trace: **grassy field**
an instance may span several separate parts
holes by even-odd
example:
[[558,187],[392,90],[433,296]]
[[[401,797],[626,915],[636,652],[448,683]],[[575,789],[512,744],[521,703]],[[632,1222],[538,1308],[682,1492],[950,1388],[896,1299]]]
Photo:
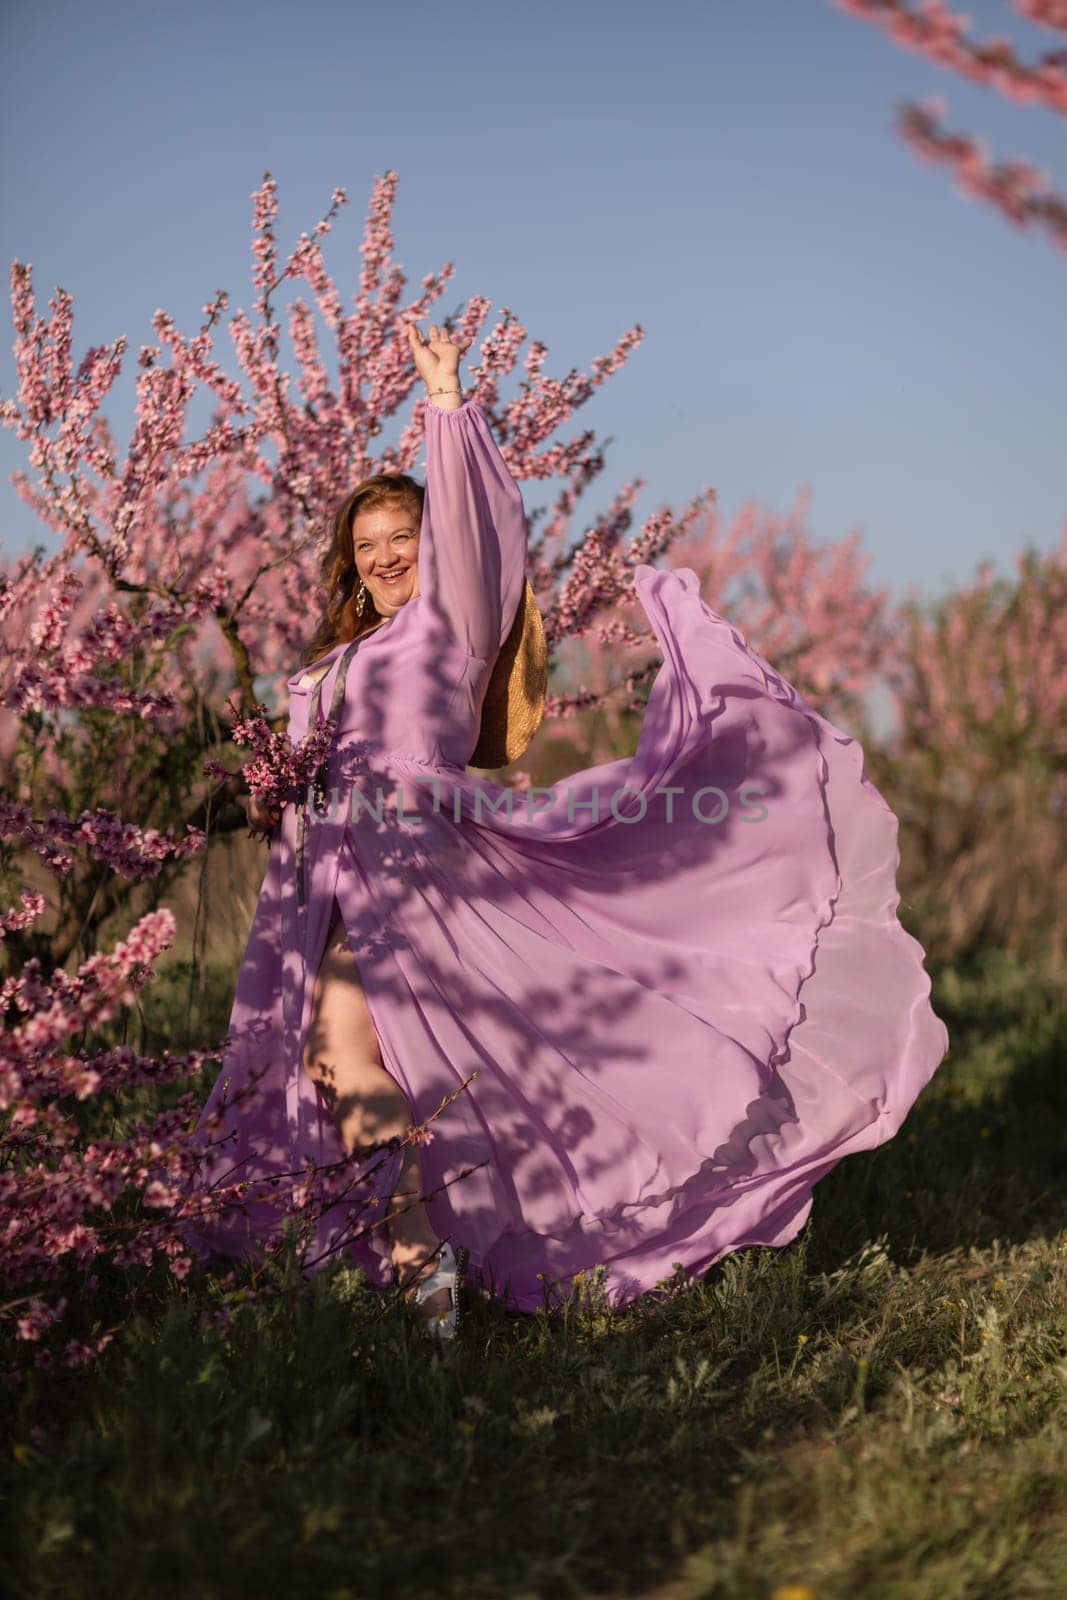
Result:
[[240,1311],[227,1340],[204,1326],[213,1284],[201,1281],[187,1300],[172,1283],[89,1374],[33,1374],[21,1391],[4,1395],[5,1589],[17,1597],[287,1598],[648,1596],[661,1600],[979,1600],[1064,1594],[1067,1577],[1067,1455],[1063,1402],[1067,1362],[1067,1004],[1060,978],[989,960],[979,970],[934,973],[934,1000],[952,1035],[952,1052],[894,1142],[843,1163],[819,1185],[806,1231],[784,1251],[744,1250],[660,1302],[605,1313],[593,1280],[564,1316],[519,1319],[472,1295],[460,1339],[439,1350],[426,1344],[409,1309],[387,1302],[344,1268],[321,1275],[305,1293]]

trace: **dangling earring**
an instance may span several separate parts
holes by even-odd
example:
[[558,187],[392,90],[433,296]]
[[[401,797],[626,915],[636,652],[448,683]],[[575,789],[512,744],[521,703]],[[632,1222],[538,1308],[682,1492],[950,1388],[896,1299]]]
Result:
[[358,609],[361,616],[365,607],[366,593],[367,593],[365,585],[361,577],[358,579],[358,586],[354,593],[354,598],[358,605]]

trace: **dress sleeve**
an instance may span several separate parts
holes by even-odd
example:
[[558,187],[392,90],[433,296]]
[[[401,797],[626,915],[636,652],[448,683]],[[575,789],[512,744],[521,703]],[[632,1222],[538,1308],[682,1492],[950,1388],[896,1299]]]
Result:
[[527,527],[521,493],[497,446],[481,404],[469,398],[458,409],[446,410],[428,399],[425,404],[426,482],[418,555],[419,592],[468,655],[484,659],[496,655],[512,625],[525,582]]

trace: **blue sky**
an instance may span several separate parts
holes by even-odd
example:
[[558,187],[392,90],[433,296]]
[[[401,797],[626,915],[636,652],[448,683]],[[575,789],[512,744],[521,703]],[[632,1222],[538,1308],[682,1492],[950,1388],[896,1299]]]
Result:
[[[229,289],[231,308],[250,307],[250,194],[269,168],[279,182],[279,237],[288,246],[323,214],[337,184],[350,196],[326,243],[327,262],[347,300],[357,288],[362,225],[374,176],[397,169],[396,251],[413,295],[423,275],[453,259],[457,276],[437,307],[447,311],[482,292],[547,344],[552,375],[585,368],[636,321],[647,331],[638,352],[563,429],[613,437],[606,470],[579,508],[589,522],[625,480],[644,477],[638,517],[713,485],[728,516],[748,497],[784,514],[803,485],[813,492],[807,526],[821,540],[862,528],[874,582],[935,595],[969,576],[985,556],[1008,573],[1021,546],[1056,547],[1067,512],[1067,256],[956,193],[944,172],[921,164],[891,130],[895,100],[942,93],[951,126],[983,135],[998,156],[1028,156],[1067,188],[1067,122],[1013,103],[929,65],[823,0],[663,3],[409,3],[397,8],[322,0],[163,4],[158,0],[42,0],[2,10],[0,39],[5,65],[0,147],[0,224],[4,261],[32,261],[39,306],[59,283],[75,296],[75,355],[124,331],[133,353],[106,409],[121,442],[128,437],[137,347],[154,339],[149,318],[161,306],[189,333],[216,287]],[[6,429],[0,432],[0,538],[9,551],[29,545],[40,531],[8,481],[26,450]],[[966,4],[980,34],[1006,33],[1033,55],[1058,43],[997,0]],[[10,330],[0,355],[0,393],[15,390]],[[548,485],[525,486],[528,510],[548,499]]]

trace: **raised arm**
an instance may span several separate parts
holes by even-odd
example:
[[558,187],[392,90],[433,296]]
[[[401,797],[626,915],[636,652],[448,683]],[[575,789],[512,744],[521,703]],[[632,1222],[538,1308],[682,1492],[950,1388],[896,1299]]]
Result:
[[468,655],[485,659],[496,654],[510,630],[523,591],[526,563],[527,527],[521,492],[500,453],[481,404],[470,398],[448,411],[428,398],[425,405],[426,487],[418,555],[419,592]]

